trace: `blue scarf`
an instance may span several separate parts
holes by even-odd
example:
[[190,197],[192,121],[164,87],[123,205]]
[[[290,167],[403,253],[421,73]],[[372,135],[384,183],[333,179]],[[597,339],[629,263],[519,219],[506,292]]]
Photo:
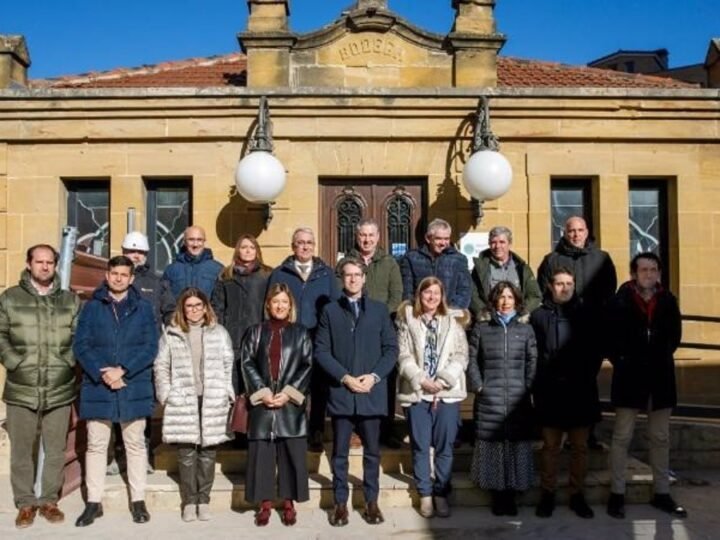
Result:
[[500,312],[496,312],[498,318],[504,327],[507,327],[508,325],[511,321],[517,314],[515,310],[514,310],[507,314],[501,314]]

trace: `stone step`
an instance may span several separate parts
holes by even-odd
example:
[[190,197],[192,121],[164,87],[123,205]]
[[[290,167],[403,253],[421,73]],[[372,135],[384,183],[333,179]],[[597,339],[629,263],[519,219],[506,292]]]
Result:
[[[399,507],[418,506],[419,500],[412,476],[402,473],[381,473],[379,504],[383,507]],[[151,512],[161,510],[179,510],[180,498],[176,474],[157,471],[148,477],[146,501]],[[244,499],[244,476],[240,474],[216,473],[210,505],[217,511],[229,508],[238,509],[247,509],[251,507]],[[645,503],[650,500],[652,493],[651,471],[647,465],[630,458],[627,476],[627,492],[626,499],[628,503]],[[490,502],[489,494],[472,485],[467,473],[453,473],[453,492],[450,502],[456,506],[488,506]],[[310,477],[310,500],[299,505],[300,508],[331,508],[333,503],[331,475],[312,473]],[[106,510],[126,511],[128,507],[127,487],[122,477],[107,477],[103,505]],[[592,471],[587,474],[585,494],[589,504],[604,504],[609,494],[610,479],[607,471]],[[360,507],[364,504],[361,476],[350,473],[352,506]],[[518,498],[521,505],[536,505],[540,498],[539,478],[535,478],[535,486]],[[561,474],[559,478],[558,504],[567,503],[567,474]]]
[[[399,449],[381,448],[381,470],[388,474],[402,473],[412,474],[412,457],[409,445]],[[247,459],[247,450],[235,448],[229,443],[218,448],[216,471],[228,474],[245,473]],[[177,472],[177,453],[174,445],[162,444],[154,448],[154,466],[156,470],[172,473]],[[330,460],[332,444],[325,444],[325,452],[308,452],[306,461],[309,472],[327,475],[331,475]],[[472,446],[465,444],[454,450],[453,470],[457,472],[470,471],[473,452]],[[592,471],[606,470],[608,465],[608,455],[607,448],[588,451],[588,469]],[[351,474],[362,474],[362,448],[351,448],[349,456],[349,470]],[[560,469],[567,470],[569,463],[569,451],[563,450],[560,457]],[[536,470],[540,467],[539,459],[541,443],[537,443],[535,454]]]

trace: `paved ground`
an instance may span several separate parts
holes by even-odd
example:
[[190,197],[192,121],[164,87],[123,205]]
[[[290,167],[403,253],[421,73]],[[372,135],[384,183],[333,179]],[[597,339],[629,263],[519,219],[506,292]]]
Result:
[[142,525],[133,524],[128,513],[110,512],[85,529],[75,528],[73,523],[83,505],[77,493],[60,503],[67,514],[67,522],[60,525],[50,525],[39,518],[33,527],[21,531],[14,528],[14,513],[8,511],[6,501],[0,514],[0,538],[57,539],[61,538],[126,539],[199,539],[273,538],[292,539],[384,538],[423,539],[487,538],[500,539],[524,538],[561,540],[684,539],[705,539],[720,538],[720,470],[683,472],[673,494],[689,509],[690,518],[683,520],[673,519],[647,505],[628,505],[628,519],[618,520],[608,517],[601,506],[594,507],[597,516],[592,520],[581,520],[565,508],[559,508],[551,519],[537,519],[531,507],[522,508],[519,517],[511,520],[493,517],[487,508],[455,508],[452,518],[425,520],[410,508],[386,509],[386,523],[372,527],[364,523],[357,512],[352,513],[350,524],[341,530],[328,526],[326,513],[318,509],[301,512],[297,526],[288,529],[281,524],[278,516],[274,516],[267,528],[254,527],[252,512],[238,513],[230,511],[215,514],[211,522],[182,523],[178,512],[155,512],[150,523]]

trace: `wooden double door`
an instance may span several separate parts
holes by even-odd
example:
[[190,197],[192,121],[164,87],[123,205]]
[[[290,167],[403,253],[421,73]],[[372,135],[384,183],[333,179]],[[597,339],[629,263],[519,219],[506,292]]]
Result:
[[345,178],[343,179],[324,179],[320,181],[320,192],[321,224],[320,234],[321,246],[320,255],[328,264],[333,265],[352,249],[355,243],[355,227],[361,219],[371,218],[377,221],[380,231],[379,245],[396,257],[400,257],[408,250],[416,247],[424,232],[424,217],[426,205],[426,180],[421,178]]

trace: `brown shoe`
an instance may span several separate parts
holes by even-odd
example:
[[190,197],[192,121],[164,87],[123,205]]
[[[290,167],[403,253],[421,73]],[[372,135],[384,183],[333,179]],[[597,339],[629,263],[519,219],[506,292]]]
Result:
[[377,501],[367,502],[365,510],[363,513],[363,517],[365,521],[369,524],[379,524],[384,522],[384,517],[378,506]]
[[16,528],[26,528],[31,526],[34,522],[35,517],[37,512],[37,507],[33,506],[24,506],[19,509],[15,522]]
[[46,503],[41,505],[39,509],[39,514],[45,518],[48,522],[53,523],[62,523],[64,520],[64,514],[58,507],[56,503]]
[[329,522],[331,526],[338,527],[344,526],[348,524],[348,510],[346,504],[336,504],[332,512],[329,517]]

